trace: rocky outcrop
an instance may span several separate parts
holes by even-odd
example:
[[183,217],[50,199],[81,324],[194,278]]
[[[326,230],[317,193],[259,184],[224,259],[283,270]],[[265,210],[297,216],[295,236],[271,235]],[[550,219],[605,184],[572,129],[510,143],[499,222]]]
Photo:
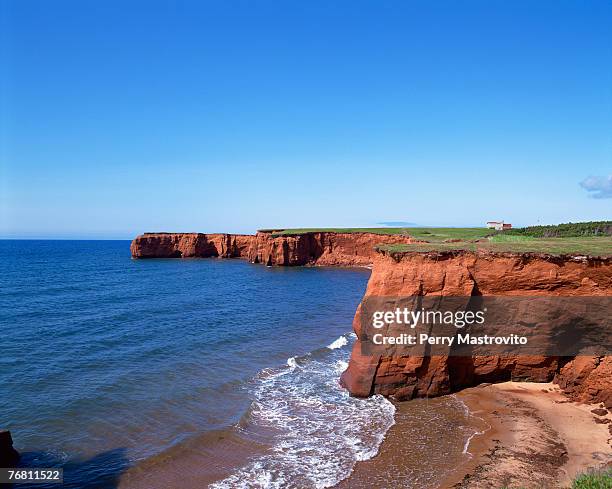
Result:
[[375,247],[380,244],[411,243],[409,236],[368,233],[352,233],[312,232],[293,235],[275,235],[271,232],[259,232],[255,235],[213,234],[191,233],[146,233],[134,239],[131,245],[131,253],[134,258],[177,258],[200,257],[240,258],[247,259],[253,263],[259,263],[271,266],[367,266],[371,264],[375,255]]
[[6,430],[0,430],[0,467],[15,467],[18,462],[20,458],[19,453],[14,449],[12,437],[10,431]]
[[[565,256],[557,257],[538,254],[500,254],[449,251],[425,253],[382,253],[377,254],[364,299],[373,297],[428,296],[568,296],[608,296],[612,294],[612,259]],[[361,346],[363,336],[360,306],[355,316],[353,327],[358,339],[354,346],[348,368],[342,375],[341,382],[355,396],[381,394],[402,399],[447,394],[462,388],[485,382],[516,380],[543,382],[555,379],[571,396],[584,401],[609,403],[612,395],[612,357],[588,357],[512,356],[388,356],[363,354]]]
[[566,393],[574,400],[582,402],[602,402],[608,409],[612,409],[612,357],[602,357],[586,356],[575,358],[562,367],[556,375],[555,380]]
[[131,244],[131,253],[133,258],[186,258],[199,257],[203,258],[212,257],[230,258],[247,256],[254,237],[249,235],[188,233],[146,233],[134,239]]
[[412,243],[411,237],[400,235],[387,235],[371,233],[352,233],[312,232],[293,235],[274,236],[272,233],[258,232],[249,250],[248,258],[250,262],[271,265],[291,266],[296,265],[336,266],[366,266],[371,265],[376,254],[375,247],[380,244]]

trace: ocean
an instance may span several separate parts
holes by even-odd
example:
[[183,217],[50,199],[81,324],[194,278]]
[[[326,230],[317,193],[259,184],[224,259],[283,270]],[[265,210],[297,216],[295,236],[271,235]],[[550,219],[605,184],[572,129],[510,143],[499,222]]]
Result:
[[339,375],[346,367],[354,337],[351,331],[352,318],[365,289],[369,271],[364,269],[314,268],[271,268],[239,260],[185,259],[131,260],[128,241],[6,241],[0,241],[0,338],[0,428],[11,429],[16,448],[23,454],[22,465],[30,467],[64,467],[64,487],[99,488],[211,487],[218,488],[329,488],[349,476],[357,461],[373,458],[394,419],[395,405],[380,396],[364,399],[351,398],[338,384]]

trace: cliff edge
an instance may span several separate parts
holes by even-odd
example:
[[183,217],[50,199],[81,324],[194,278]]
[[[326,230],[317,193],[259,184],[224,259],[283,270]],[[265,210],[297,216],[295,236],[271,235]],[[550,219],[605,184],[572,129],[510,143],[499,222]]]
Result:
[[[555,256],[531,253],[508,253],[498,254],[463,251],[390,253],[382,251],[376,257],[364,299],[373,297],[444,296],[589,296],[612,296],[612,259],[569,256]],[[587,402],[602,402],[612,408],[612,357],[569,357],[500,355],[496,356],[388,356],[364,355],[361,348],[362,330],[360,305],[352,325],[357,337],[347,370],[342,374],[341,383],[355,396],[366,396],[377,394],[403,399],[443,395],[481,383],[514,380],[541,382],[555,381],[574,399]]]
[[131,244],[131,253],[133,258],[186,258],[197,257],[242,258],[254,263],[259,263],[269,266],[367,266],[371,265],[376,254],[375,247],[379,245],[404,244],[412,244],[412,238],[402,235],[388,235],[364,232],[354,233],[320,232],[309,232],[292,235],[276,235],[272,232],[259,232],[255,235],[185,233],[146,233],[135,238]]

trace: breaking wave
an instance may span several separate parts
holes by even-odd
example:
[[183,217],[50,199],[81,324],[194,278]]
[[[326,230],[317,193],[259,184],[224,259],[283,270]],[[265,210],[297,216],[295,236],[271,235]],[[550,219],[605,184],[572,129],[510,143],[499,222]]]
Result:
[[340,348],[348,344],[348,340],[346,336],[341,336],[329,345],[326,347],[331,350],[332,350]]
[[248,386],[253,400],[249,411],[241,422],[242,429],[274,432],[269,449],[226,478],[209,486],[213,489],[327,488],[349,476],[356,462],[369,459],[376,454],[386,432],[394,423],[395,406],[382,396],[360,399],[350,397],[339,385],[339,376],[346,367],[354,337],[348,334],[339,338],[327,347],[298,358],[290,357],[285,367],[274,369],[263,369]]

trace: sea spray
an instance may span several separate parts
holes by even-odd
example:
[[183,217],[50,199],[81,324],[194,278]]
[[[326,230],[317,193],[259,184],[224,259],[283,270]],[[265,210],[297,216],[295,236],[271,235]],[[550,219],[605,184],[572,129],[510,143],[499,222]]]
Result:
[[331,350],[332,350],[340,348],[348,344],[348,340],[346,336],[343,335],[338,338],[333,342],[331,344],[326,347]]

